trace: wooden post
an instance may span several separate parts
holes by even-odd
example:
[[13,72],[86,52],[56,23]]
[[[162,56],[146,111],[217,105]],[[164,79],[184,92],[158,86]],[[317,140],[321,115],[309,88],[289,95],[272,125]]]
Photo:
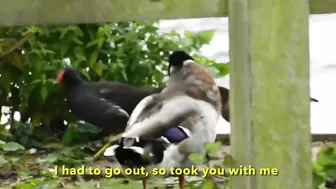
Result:
[[[232,114],[231,124],[232,130],[231,142],[234,161],[235,166],[246,165],[252,165],[256,170],[256,176],[232,176],[232,183],[233,189],[295,189],[312,188],[311,147],[310,122],[309,68],[308,27],[309,6],[307,0],[293,0],[289,1],[277,0],[229,0],[230,59],[231,65],[231,78],[230,101]],[[260,176],[260,168],[278,168],[278,176]]]

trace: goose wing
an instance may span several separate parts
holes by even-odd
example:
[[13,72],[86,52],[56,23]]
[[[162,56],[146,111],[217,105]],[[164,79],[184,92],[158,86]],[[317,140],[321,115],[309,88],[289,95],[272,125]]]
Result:
[[168,97],[159,94],[155,94],[147,97],[140,102],[135,109],[132,114],[129,120],[126,130],[122,135],[122,137],[131,138],[135,138],[139,137],[148,139],[159,138],[168,128],[177,127],[187,118],[192,115],[200,111],[200,106],[199,101],[190,97],[186,95],[180,95]]

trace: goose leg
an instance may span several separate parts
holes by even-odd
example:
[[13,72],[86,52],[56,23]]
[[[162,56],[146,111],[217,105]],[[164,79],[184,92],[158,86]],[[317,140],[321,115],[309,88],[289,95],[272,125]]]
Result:
[[183,189],[184,187],[184,175],[180,175],[179,177],[178,175],[179,185],[179,189]]
[[142,180],[143,185],[143,189],[147,189],[147,180]]

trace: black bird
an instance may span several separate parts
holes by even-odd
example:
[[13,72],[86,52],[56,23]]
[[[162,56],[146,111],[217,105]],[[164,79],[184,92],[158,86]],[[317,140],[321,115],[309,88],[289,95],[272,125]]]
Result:
[[84,82],[79,73],[79,72],[71,68],[67,68],[59,72],[57,79],[57,83],[64,83],[67,102],[72,113],[80,119],[85,121],[102,129],[101,134],[106,136],[110,134],[118,134],[124,131],[127,122],[130,115],[138,102],[147,96],[161,91],[161,89],[155,89],[137,88],[129,85],[116,82],[112,82],[104,81],[88,83]]
[[[59,73],[55,82],[64,84],[67,102],[71,111],[78,119],[83,120],[102,129],[102,131],[92,139],[98,139],[105,136],[118,134],[124,131],[129,117],[138,103],[144,98],[150,95],[161,92],[164,88],[140,88],[118,82],[106,81],[93,82],[87,83],[81,77],[79,72],[72,68],[65,68],[59,72]],[[184,132],[180,132],[173,131],[179,128],[177,128],[167,130],[166,135],[174,142],[181,140],[185,136]],[[221,92],[223,107],[226,102],[225,99],[228,99],[228,89],[219,86],[220,93]],[[223,115],[225,115],[227,110],[225,110]]]

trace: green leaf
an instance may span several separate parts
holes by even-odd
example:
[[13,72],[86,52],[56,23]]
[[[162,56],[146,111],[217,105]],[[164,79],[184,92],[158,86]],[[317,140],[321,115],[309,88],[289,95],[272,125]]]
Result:
[[125,71],[121,71],[121,73],[126,82],[128,81],[128,79],[127,75]]
[[76,36],[73,36],[72,39],[72,41],[80,45],[81,45],[85,44]]
[[42,85],[41,90],[41,94],[42,100],[44,103],[47,98],[48,96],[48,90],[46,85]]
[[53,177],[53,173],[48,170],[50,169],[45,169],[41,171],[40,174],[41,176],[46,177],[52,178]]
[[2,165],[8,163],[8,162],[1,154],[0,156],[0,165]]
[[201,163],[205,162],[205,157],[199,154],[195,153],[191,153],[189,156],[189,159],[195,163],[198,164],[203,164]]
[[78,127],[78,131],[82,133],[91,133],[95,134],[100,132],[101,130],[101,129],[91,124],[87,123],[79,123],[81,122],[77,123]]
[[36,187],[37,186],[33,183],[19,183],[17,184],[12,188],[17,189],[35,189]]
[[95,39],[93,40],[88,43],[87,44],[86,46],[87,48],[98,44],[99,40],[98,42],[98,39]]
[[212,180],[207,180],[203,182],[202,185],[202,189],[211,189],[215,188],[215,186]]
[[102,75],[102,71],[108,68],[107,67],[107,66],[101,63],[96,63],[92,68],[100,77]]
[[41,79],[37,79],[32,82],[30,83],[33,84],[41,83],[43,81]]
[[230,70],[230,64],[228,63],[213,63],[215,64],[211,65],[219,71],[219,75],[221,76],[225,76],[225,75],[229,74]]
[[207,143],[205,147],[206,147],[207,153],[209,153],[209,155],[212,155],[219,151],[219,149],[220,149],[222,145],[221,142],[216,142],[214,143]]
[[64,135],[62,140],[62,144],[65,146],[69,146],[73,141],[79,138],[80,138],[79,134],[76,129],[76,128],[73,124],[69,124],[67,129]]
[[86,80],[91,80],[89,73],[84,70],[81,70],[81,73],[88,79]]
[[32,172],[29,170],[22,170],[18,172],[18,175],[21,177],[28,177]]
[[336,167],[336,146],[335,148],[333,147],[326,146],[322,148],[317,155],[316,160],[317,163],[321,166],[329,166],[331,165]]
[[3,150],[6,151],[13,151],[24,150],[25,148],[21,145],[15,142],[9,142],[4,145],[3,146]]
[[49,142],[51,143],[47,143],[43,145],[45,148],[56,149],[61,149],[62,147],[63,146],[59,143],[53,142]]
[[185,30],[184,35],[185,37],[189,37],[189,38],[193,36],[192,32],[188,30]]
[[209,44],[211,41],[214,35],[215,31],[216,30],[204,30],[206,31],[201,31],[199,34],[199,35],[201,39],[203,44]]
[[48,154],[48,156],[40,161],[43,163],[44,162],[51,163],[55,163],[58,159],[59,155],[55,153],[50,153],[52,154]]
[[233,165],[233,159],[231,155],[225,155],[223,163],[225,165],[223,166],[230,167]]

